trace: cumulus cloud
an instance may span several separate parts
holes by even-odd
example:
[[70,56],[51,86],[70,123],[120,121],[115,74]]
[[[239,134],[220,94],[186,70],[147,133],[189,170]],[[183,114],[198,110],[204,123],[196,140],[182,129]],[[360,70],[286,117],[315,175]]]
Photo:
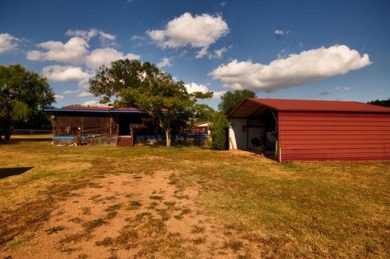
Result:
[[[92,29],[90,30],[67,30],[66,35],[72,37],[65,43],[58,41],[51,41],[43,42],[37,45],[42,50],[32,50],[27,53],[27,59],[31,60],[52,61],[75,64],[86,64],[88,68],[95,69],[102,65],[108,65],[113,61],[124,58],[135,59],[139,59],[141,56],[131,53],[125,54],[111,47],[116,45],[114,41],[116,36],[96,29]],[[99,37],[102,43],[108,47],[100,48],[90,51],[89,41],[95,37]]]
[[92,76],[92,74],[84,72],[81,67],[71,66],[64,66],[54,65],[48,66],[43,68],[42,73],[47,79],[59,82],[73,81],[78,81],[78,90],[65,90],[62,95],[76,95],[76,93],[78,97],[87,97],[94,96],[88,92],[89,86],[89,80]]
[[64,96],[65,95],[69,95],[76,94],[80,91],[76,90],[67,90],[63,91]]
[[32,60],[43,60],[64,62],[73,63],[79,63],[83,61],[84,57],[88,52],[89,46],[87,40],[80,37],[72,37],[68,42],[64,43],[57,41],[49,41],[41,43],[36,46],[44,50],[42,51],[35,50],[27,52],[27,59]]
[[77,37],[82,38],[88,41],[92,38],[96,36],[97,36],[99,31],[96,29],[92,29],[88,30],[67,30],[64,34],[70,37]]
[[97,69],[99,66],[104,65],[108,66],[113,61],[115,61],[119,59],[126,59],[124,58],[133,59],[140,59],[140,56],[135,54],[130,53],[126,55],[125,55],[121,52],[117,51],[116,49],[110,48],[103,48],[99,49],[96,49],[92,51],[89,55],[85,57],[85,62],[88,67],[92,69]]
[[69,66],[51,65],[53,66],[48,66],[43,68],[42,73],[47,79],[55,81],[62,82],[74,80],[81,80],[86,79],[91,77],[91,75],[87,73],[82,71],[81,67]]
[[219,49],[212,51],[208,51],[208,49],[206,47],[201,49],[198,53],[197,52],[196,58],[202,58],[206,56],[207,57],[210,59],[219,59],[223,57],[224,53],[225,53],[232,47],[230,46],[228,47],[223,47]]
[[214,16],[207,14],[193,16],[189,13],[184,13],[184,14],[168,22],[164,30],[148,30],[146,33],[157,45],[163,48],[177,48],[187,46],[194,48],[199,48],[204,51],[212,44],[216,42],[220,38],[228,34],[229,30],[228,26],[221,16]]
[[7,33],[1,33],[0,36],[0,54],[11,51],[15,50],[17,47],[19,39]]
[[[187,89],[188,93],[200,92],[205,93],[210,92],[209,88],[205,85],[199,84],[195,84],[197,83],[191,82],[193,83],[185,84],[185,86]],[[218,99],[227,91],[221,91],[219,92],[213,92],[213,99]]]
[[[117,45],[115,42],[116,36],[97,29],[91,29],[89,30],[68,30],[65,34],[71,38],[67,42],[51,41],[42,42],[37,45],[37,49],[27,52],[27,59],[32,60],[60,62],[66,65],[55,65],[47,66],[42,69],[42,73],[47,79],[58,82],[77,81],[77,90],[67,90],[62,93],[64,95],[57,95],[55,99],[60,100],[67,96],[72,95],[80,97],[89,97],[94,96],[88,92],[89,88],[89,80],[94,74],[93,70],[97,69],[100,65],[110,65],[111,62],[120,59],[140,59],[140,56],[132,53],[123,53],[115,49]],[[104,47],[100,48],[91,48],[90,43],[93,38],[99,39]],[[1,46],[1,38],[0,40],[0,48]]]
[[266,65],[249,61],[240,61],[234,60],[227,64],[222,64],[209,74],[215,79],[218,79],[224,82],[225,86],[234,89],[251,89],[257,91],[273,91],[277,89],[299,86],[315,80],[348,73],[348,72],[362,68],[371,64],[368,54],[360,55],[358,51],[352,50],[348,47],[344,45],[336,45],[328,48],[322,48],[304,51],[299,54],[293,54],[284,59],[277,59]]
[[78,96],[79,97],[89,97],[93,96],[93,94],[87,91],[83,91],[79,93]]
[[92,28],[94,29],[86,30],[70,30],[66,31],[65,35],[72,37],[79,37],[84,39],[87,41],[88,41],[94,37],[99,36],[99,39],[103,42],[111,41],[115,41],[116,37],[115,35],[107,33],[103,31],[99,30]]
[[220,99],[222,96],[223,95],[227,92],[225,91],[214,91],[213,94],[213,99]]
[[209,92],[209,91],[208,87],[204,85],[200,85],[193,82],[192,83],[186,84],[185,85],[186,89],[187,88],[188,93],[200,92],[205,93]]
[[144,41],[145,39],[145,37],[143,36],[137,35],[133,35],[131,38],[132,41]]
[[64,99],[64,95],[54,95],[54,97],[56,101]]
[[336,87],[336,90],[341,91],[349,91],[350,89],[350,87]]
[[165,57],[161,59],[161,61],[156,65],[160,68],[165,67],[169,67],[173,64],[171,64],[171,60],[169,58]]
[[92,100],[88,101],[84,101],[86,102],[82,103],[82,106],[86,106],[99,107],[108,107],[108,105],[106,104],[102,104],[95,100]]
[[283,36],[289,33],[287,32],[289,31],[285,31],[281,29],[278,29],[274,31],[274,34],[277,36]]

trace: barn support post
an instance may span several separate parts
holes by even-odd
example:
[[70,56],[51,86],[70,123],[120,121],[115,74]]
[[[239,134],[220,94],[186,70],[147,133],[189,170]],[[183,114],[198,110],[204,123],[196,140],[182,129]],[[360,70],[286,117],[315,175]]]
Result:
[[[247,141],[246,140],[247,148],[245,149],[249,150],[249,127],[247,127],[246,130],[246,139]],[[249,121],[247,117],[246,121],[246,125],[248,125]]]
[[84,116],[82,116],[81,121],[81,132],[80,137],[84,136],[83,135],[84,129]]
[[112,135],[112,117],[110,117],[110,125],[109,134]]

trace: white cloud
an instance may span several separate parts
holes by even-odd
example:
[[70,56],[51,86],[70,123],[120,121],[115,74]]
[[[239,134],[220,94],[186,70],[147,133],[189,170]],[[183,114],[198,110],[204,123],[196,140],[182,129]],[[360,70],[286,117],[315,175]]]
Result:
[[208,51],[207,47],[203,48],[197,53],[196,58],[201,58],[206,56],[210,59],[219,59],[223,57],[224,53],[225,53],[232,47],[230,46],[228,47],[223,47],[220,49],[219,49],[212,51],[213,52]]
[[187,89],[188,93],[200,92],[205,93],[209,92],[209,90],[207,86],[203,85],[199,85],[195,83],[191,82],[193,83],[185,84],[185,86]]
[[79,97],[90,97],[94,95],[92,94],[91,93],[86,91],[85,91],[83,91],[79,93],[78,96]]
[[299,86],[312,81],[337,75],[345,74],[353,70],[359,69],[371,64],[368,54],[360,55],[358,51],[349,49],[346,45],[338,45],[327,48],[322,48],[305,51],[298,54],[291,55],[284,59],[277,59],[266,65],[249,61],[240,61],[234,60],[227,64],[221,65],[209,74],[215,79],[218,79],[225,83],[225,86],[234,89],[250,89],[259,91],[271,91],[282,88],[287,88],[293,86]]
[[87,57],[86,55],[85,59],[86,64],[89,68],[96,69],[100,66],[103,65],[109,66],[112,61],[116,61],[116,60],[128,58],[129,59],[140,59],[140,56],[135,54],[130,53],[126,55],[112,48],[103,48],[101,49],[97,49],[93,50]]
[[82,106],[86,106],[99,107],[108,107],[108,105],[106,104],[102,104],[95,100],[89,100],[91,101],[87,101],[82,104]]
[[73,80],[80,80],[87,79],[91,77],[91,75],[87,73],[82,71],[81,67],[70,66],[66,66],[52,65],[53,66],[48,66],[43,68],[42,72],[45,77],[50,80],[61,82],[63,82]]
[[62,92],[64,93],[62,94],[66,95],[70,95],[75,94],[79,92],[78,90],[72,90],[74,91],[70,90],[66,90]]
[[27,59],[32,60],[44,60],[64,62],[75,63],[80,63],[83,61],[84,57],[88,52],[89,46],[87,40],[80,37],[72,37],[68,42],[64,43],[57,41],[49,41],[38,44],[38,48],[39,47],[45,50],[41,51],[35,50],[27,52]]
[[[199,84],[195,84],[197,83],[191,82],[193,83],[185,84],[185,86],[187,89],[188,93],[200,92],[205,93],[210,92],[209,88],[205,85]],[[213,92],[213,99],[218,99],[227,91],[221,91],[219,92]]]
[[99,104],[99,102],[95,100],[90,100],[92,101],[87,101],[82,104],[82,106],[98,106]]
[[115,35],[110,34],[100,30],[94,29],[86,30],[69,30],[65,33],[67,36],[74,37],[79,37],[84,39],[87,41],[88,41],[94,37],[99,36],[100,40],[103,42],[111,41],[115,41],[116,37]]
[[214,91],[213,93],[213,97],[211,98],[216,99],[220,99],[222,95],[223,95],[227,92],[225,91]]
[[90,77],[82,79],[78,82],[78,85],[79,89],[85,90],[89,89],[90,85],[89,84],[89,79],[94,75],[90,74]]
[[7,33],[1,33],[0,36],[0,54],[3,53],[15,50],[16,49],[18,44],[16,43],[20,40],[15,37]]
[[347,91],[351,90],[350,87],[336,87],[336,90],[341,91]]
[[70,30],[66,31],[65,35],[69,36],[70,37],[79,37],[84,39],[88,41],[92,38],[98,35],[99,31],[96,29],[91,29],[87,31],[85,30]]
[[201,49],[200,49],[197,54],[196,57],[197,58],[202,58],[209,55],[208,48],[209,47],[205,47]]
[[[90,30],[67,30],[66,35],[72,37],[65,43],[57,41],[51,41],[43,42],[37,45],[37,46],[43,50],[32,50],[27,53],[27,59],[32,60],[42,60],[62,62],[76,64],[86,63],[89,68],[97,69],[102,64],[108,65],[112,61],[124,58],[135,59],[139,59],[140,55],[130,54],[125,55],[111,47],[117,47],[115,40],[116,36],[96,29],[92,29]],[[96,49],[91,52],[90,51],[89,41],[94,37],[99,37],[102,44],[107,47]]]
[[278,29],[274,31],[274,34],[278,36],[282,36],[287,34],[289,33],[281,29]]
[[55,99],[56,100],[60,100],[64,99],[64,95],[54,95]]
[[216,59],[222,58],[223,54],[227,52],[230,47],[229,48],[223,47],[223,48],[215,50],[214,53],[213,58],[218,58]]
[[106,41],[114,41],[116,38],[116,36],[108,33],[102,32],[104,31],[99,31],[99,35],[101,40]]
[[131,38],[132,41],[144,41],[145,39],[145,37],[143,36],[137,35],[133,35]]
[[161,61],[156,65],[160,68],[165,67],[170,67],[172,65],[170,59],[170,58],[165,57],[161,59]]
[[149,30],[146,32],[151,39],[159,46],[163,48],[177,48],[187,46],[195,48],[200,48],[204,51],[212,44],[216,42],[220,38],[228,34],[229,30],[227,23],[223,20],[221,16],[214,16],[207,14],[197,15],[193,17],[190,13],[184,13],[184,14],[168,22],[164,30]]

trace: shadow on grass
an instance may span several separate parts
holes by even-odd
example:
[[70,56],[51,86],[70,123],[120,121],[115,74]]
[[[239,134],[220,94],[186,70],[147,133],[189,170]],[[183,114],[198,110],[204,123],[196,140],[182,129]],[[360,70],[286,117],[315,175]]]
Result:
[[2,179],[11,176],[23,174],[25,172],[33,168],[34,167],[19,167],[17,168],[0,168],[0,179]]

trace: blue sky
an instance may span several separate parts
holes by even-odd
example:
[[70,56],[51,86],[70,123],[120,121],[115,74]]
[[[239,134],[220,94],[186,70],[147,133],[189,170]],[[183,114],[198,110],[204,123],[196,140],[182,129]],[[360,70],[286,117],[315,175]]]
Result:
[[190,91],[214,91],[214,98],[205,102],[216,109],[224,90],[251,89],[261,98],[283,98],[368,101],[378,99],[388,99],[390,95],[390,16],[390,2],[385,0],[277,0],[273,1],[203,0],[104,0],[98,1],[0,0],[0,65],[18,63],[47,77],[56,94],[56,107],[72,104],[97,105],[97,99],[88,92],[88,79],[94,75],[97,67],[102,64],[109,65],[111,61],[122,58],[133,58],[154,63],[177,79],[184,81]]

